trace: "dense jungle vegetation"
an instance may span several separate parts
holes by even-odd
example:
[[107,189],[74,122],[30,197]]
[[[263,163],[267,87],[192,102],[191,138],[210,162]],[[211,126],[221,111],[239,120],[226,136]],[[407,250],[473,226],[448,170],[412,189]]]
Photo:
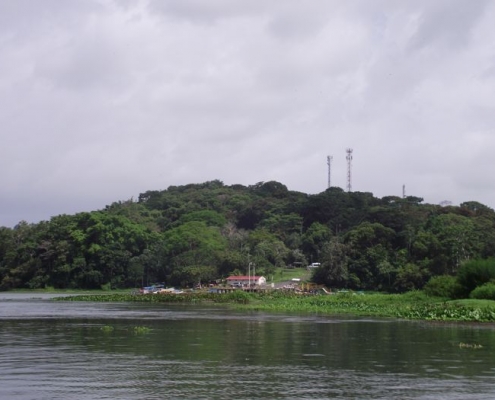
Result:
[[[467,260],[488,260],[495,255],[495,211],[475,201],[469,201],[457,206],[442,206],[423,203],[420,197],[374,197],[372,193],[346,192],[336,186],[314,195],[291,191],[279,182],[261,182],[251,186],[235,185],[227,186],[218,180],[204,183],[170,187],[161,191],[148,191],[139,195],[139,199],[113,203],[101,210],[70,215],[60,215],[36,224],[21,222],[13,228],[0,227],[0,289],[31,288],[115,288],[138,287],[158,282],[168,285],[185,287],[226,277],[231,274],[247,274],[248,264],[269,280],[277,266],[305,266],[312,262],[320,262],[322,266],[314,271],[313,280],[333,288],[381,291],[396,293],[422,288],[432,279],[434,290],[450,284]],[[473,283],[473,289],[493,279],[490,275]]]

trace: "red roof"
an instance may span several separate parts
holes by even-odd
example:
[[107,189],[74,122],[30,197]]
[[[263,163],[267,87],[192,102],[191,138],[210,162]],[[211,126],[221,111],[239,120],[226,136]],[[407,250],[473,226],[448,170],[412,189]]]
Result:
[[245,281],[253,280],[257,280],[263,277],[260,276],[231,276],[226,279],[228,280],[234,280],[238,281],[247,280]]

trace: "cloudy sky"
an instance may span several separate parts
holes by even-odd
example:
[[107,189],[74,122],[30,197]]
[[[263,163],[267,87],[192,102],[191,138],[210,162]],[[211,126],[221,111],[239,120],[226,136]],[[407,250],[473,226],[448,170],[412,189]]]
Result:
[[20,221],[37,222],[60,214],[101,209],[115,201],[136,198],[141,192],[218,179],[229,185],[275,180],[293,190],[314,194],[327,189],[327,155],[333,156],[331,184],[347,189],[346,148],[353,148],[352,190],[372,193],[376,196],[401,195],[403,184],[407,194],[422,197],[426,203],[477,201],[495,208],[495,1],[483,0],[96,0],[0,0],[0,225],[13,226]]

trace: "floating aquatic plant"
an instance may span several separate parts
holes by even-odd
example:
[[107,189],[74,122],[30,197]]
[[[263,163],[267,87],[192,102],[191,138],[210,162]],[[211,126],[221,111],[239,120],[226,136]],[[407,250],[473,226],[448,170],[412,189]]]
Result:
[[133,329],[134,333],[139,334],[143,334],[148,333],[152,330],[148,327],[142,326],[135,326]]
[[447,302],[443,299],[431,298],[420,292],[412,292],[400,295],[396,294],[369,294],[358,296],[351,293],[342,293],[331,295],[314,295],[277,291],[271,291],[256,293],[248,293],[241,290],[227,293],[190,292],[182,294],[147,294],[139,295],[123,294],[87,295],[58,298],[53,299],[57,301],[143,302],[148,303],[224,303],[228,305],[244,309],[284,312],[302,312],[335,314],[340,313],[356,315],[391,317],[406,319],[417,319],[435,321],[460,321],[495,322],[495,307],[492,303],[482,304],[473,304],[454,302]]
[[481,349],[483,346],[480,344],[475,344],[465,343],[462,342],[458,344],[460,348],[477,349]]
[[101,326],[101,330],[106,333],[112,332],[114,329],[114,327],[112,326],[106,325],[102,327]]

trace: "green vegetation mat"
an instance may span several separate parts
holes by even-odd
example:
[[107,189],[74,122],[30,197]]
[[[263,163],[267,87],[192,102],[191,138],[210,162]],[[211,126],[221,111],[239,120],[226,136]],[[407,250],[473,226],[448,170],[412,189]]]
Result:
[[220,294],[197,292],[178,294],[152,294],[148,295],[116,294],[85,295],[56,298],[55,301],[81,301],[120,302],[125,301],[155,303],[220,303],[229,304],[239,309],[275,312],[296,312],[329,314],[344,314],[360,316],[390,317],[394,318],[439,321],[452,321],[495,322],[495,301],[446,301],[442,299],[429,297],[420,292],[411,292],[399,295],[381,294],[371,294],[361,295],[351,292],[328,295],[304,295],[287,292],[273,291],[257,293],[249,293],[238,290],[230,293]]

